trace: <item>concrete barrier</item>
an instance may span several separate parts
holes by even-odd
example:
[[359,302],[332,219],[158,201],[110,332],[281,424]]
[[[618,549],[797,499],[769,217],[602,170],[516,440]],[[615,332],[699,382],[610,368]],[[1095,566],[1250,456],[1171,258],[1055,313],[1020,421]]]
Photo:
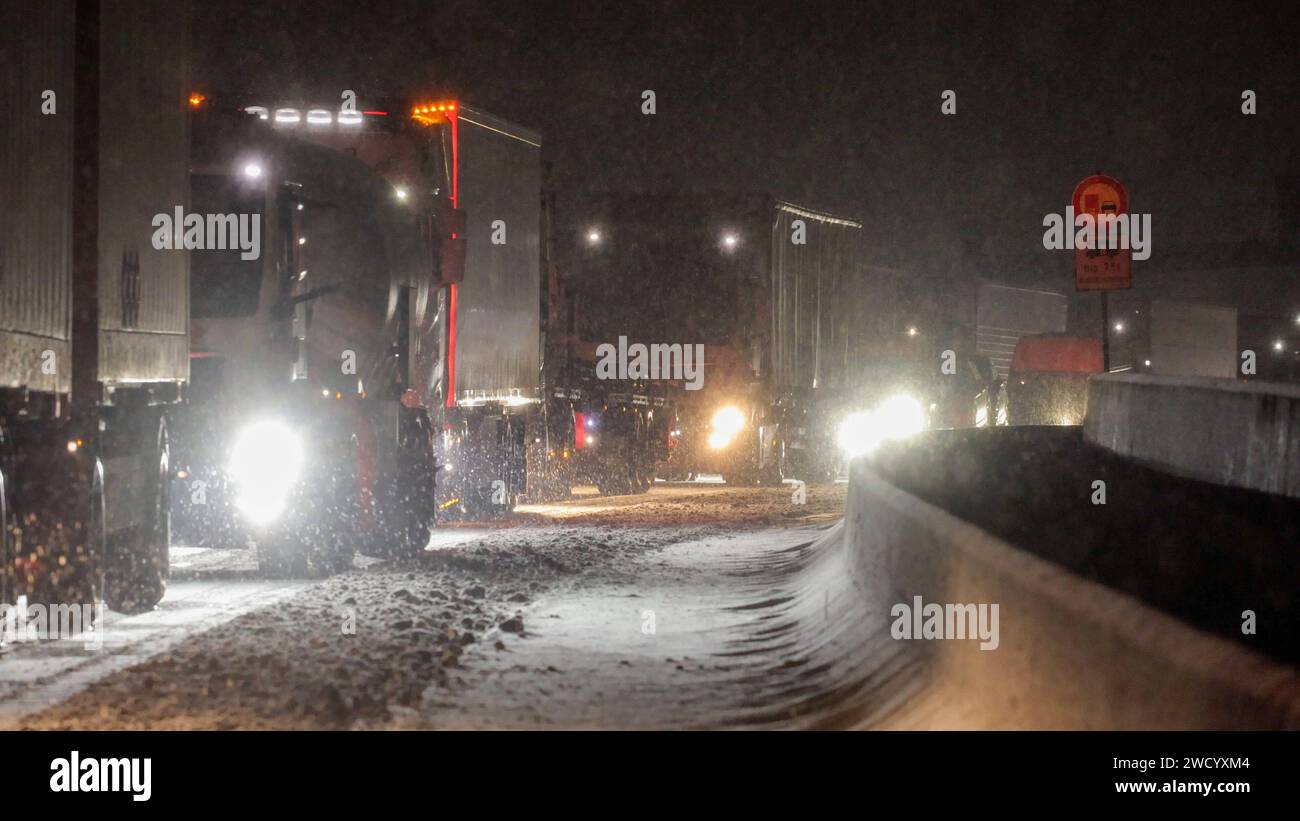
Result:
[[[1200,729],[1300,728],[1300,672],[1232,643],[1197,630],[1134,599],[1084,579],[1006,543],[889,484],[862,458],[853,463],[842,545],[823,545],[829,554],[841,546],[847,575],[876,622],[896,603],[911,603],[917,595],[930,604],[999,604],[998,648],[981,651],[979,640],[898,640],[922,660],[923,682],[895,711],[866,718],[865,727]],[[858,626],[877,635],[890,628],[886,622]]]
[[1130,374],[1111,374],[1091,378],[1084,433],[1087,440],[1113,451],[1189,477],[1300,498],[1300,385],[1189,377],[1160,377]]

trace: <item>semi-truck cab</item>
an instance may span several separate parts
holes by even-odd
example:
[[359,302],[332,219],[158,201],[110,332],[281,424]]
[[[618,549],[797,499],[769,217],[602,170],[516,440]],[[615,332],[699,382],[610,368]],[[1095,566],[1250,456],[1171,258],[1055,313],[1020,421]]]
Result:
[[[541,182],[540,137],[533,132],[458,102],[380,97],[359,108],[249,99],[219,100],[213,103],[238,111],[265,134],[312,146],[367,169],[381,183],[363,208],[391,213],[415,247],[403,262],[404,272],[373,306],[353,302],[354,313],[381,308],[390,331],[400,325],[393,363],[399,362],[403,417],[418,411],[432,428],[438,464],[437,505],[446,515],[508,511],[542,473],[530,466],[540,451],[541,461],[558,460],[573,446],[552,443],[541,391]],[[367,320],[339,313],[330,327],[343,336]],[[337,302],[334,295],[310,299],[303,311],[320,323],[321,308]],[[307,217],[333,213],[305,201]],[[367,381],[367,394],[376,391],[374,379]],[[306,298],[313,289],[297,285]]]
[[434,461],[431,423],[412,386],[429,368],[429,358],[417,343],[425,305],[417,296],[430,290],[429,244],[416,218],[395,195],[389,183],[356,157],[285,130],[268,128],[256,111],[215,108],[197,115],[192,184],[196,205],[259,240],[194,252],[192,357],[196,376],[191,400],[177,422],[178,459],[188,475],[177,505],[193,537],[255,543],[264,569],[327,572],[348,565],[355,550],[377,555],[406,555],[424,549],[434,521]]

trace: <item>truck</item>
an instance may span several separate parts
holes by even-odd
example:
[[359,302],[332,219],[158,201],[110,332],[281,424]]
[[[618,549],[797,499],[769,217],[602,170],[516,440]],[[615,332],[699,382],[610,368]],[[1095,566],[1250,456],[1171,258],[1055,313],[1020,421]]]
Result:
[[1103,352],[1101,338],[1070,336],[1059,334],[1022,335],[1016,346],[997,415],[999,423],[1011,425],[1081,425],[1087,408],[1088,382],[1091,375],[1103,373]]
[[1067,328],[1068,298],[1063,294],[1040,289],[1018,287],[981,281],[977,290],[976,319],[976,352],[990,361],[996,376],[1003,381],[1007,378],[1016,346],[1022,336],[1037,334],[1064,334]]
[[169,566],[171,467],[169,417],[189,379],[188,253],[159,249],[153,241],[159,215],[188,207],[189,119],[189,3],[182,2],[99,3],[94,0],[51,0],[45,3],[0,5],[0,102],[7,114],[0,147],[0,400],[0,601],[105,603],[115,611],[134,612],[152,608],[165,594]]
[[177,460],[187,475],[176,509],[190,536],[223,545],[254,545],[262,571],[271,575],[328,574],[349,567],[355,553],[404,558],[424,550],[435,522],[434,430],[426,400],[437,347],[428,340],[437,304],[429,298],[436,289],[433,238],[405,197],[360,157],[308,135],[305,128],[366,128],[365,113],[342,110],[242,107],[198,94],[191,185],[197,210],[244,223],[260,241],[255,253],[225,242],[193,252],[192,331],[193,388],[176,417]]
[[1166,375],[1232,378],[1237,375],[1238,359],[1237,334],[1237,312],[1235,308],[1160,299],[1154,299],[1150,304],[1145,353],[1142,357],[1142,369],[1151,373]]
[[[660,193],[608,192],[586,198],[568,230],[566,269],[576,305],[575,336],[586,344],[616,348],[620,359],[637,344],[658,351],[702,352],[701,370],[694,380],[685,373],[655,374],[651,381],[665,392],[660,426],[649,429],[660,477],[673,479],[720,472],[726,481],[739,484],[778,483],[787,475],[825,478],[838,472],[832,417],[858,384],[859,354],[866,331],[868,274],[861,265],[860,222],[787,202],[761,192]],[[610,391],[621,385],[644,392],[647,387],[623,372],[602,380]]]
[[[401,386],[398,417],[420,420],[399,429],[430,430],[432,456],[415,461],[434,464],[434,509],[440,518],[497,516],[510,511],[521,500],[565,497],[580,471],[576,465],[601,437],[587,435],[608,411],[628,410],[627,418],[646,414],[629,398],[593,397],[581,382],[567,383],[562,328],[566,322],[550,244],[548,191],[544,185],[540,134],[462,102],[409,96],[367,98],[359,107],[330,102],[213,96],[207,103],[217,110],[237,112],[261,139],[288,141],[300,155],[313,145],[320,152],[313,171],[320,180],[351,163],[383,183],[365,194],[354,192],[360,214],[391,214],[392,236],[385,258],[329,294],[307,286],[321,266],[339,258],[333,251],[306,266],[296,257],[286,270],[307,270],[304,280],[290,284],[304,330],[336,303],[341,311],[329,324],[337,338],[327,345],[335,368],[352,335],[382,327],[372,351],[393,351],[382,378],[353,379],[349,386],[323,387],[322,393],[363,396]],[[338,195],[317,203],[304,186],[289,205],[298,221],[316,214],[338,214]],[[207,370],[213,333],[220,323],[196,317],[195,367]],[[264,336],[228,329],[224,336],[252,352]],[[425,449],[418,436],[380,437],[398,443],[392,455]],[[227,151],[215,165],[238,171],[249,150]],[[373,301],[357,304],[356,287],[373,287],[384,282]],[[350,229],[345,233],[362,249],[379,247]],[[425,497],[429,471],[421,468],[420,491],[406,500]],[[250,303],[249,311],[265,315],[273,305]],[[303,338],[309,352],[319,330]],[[314,238],[338,228],[311,228]],[[286,173],[285,182],[296,184],[299,172]],[[307,376],[329,369],[306,365]],[[286,253],[301,254],[290,239]]]

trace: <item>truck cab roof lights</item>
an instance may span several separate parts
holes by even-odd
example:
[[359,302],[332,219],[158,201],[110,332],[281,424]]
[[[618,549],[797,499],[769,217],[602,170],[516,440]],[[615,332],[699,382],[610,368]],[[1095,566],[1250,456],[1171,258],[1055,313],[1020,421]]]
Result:
[[272,109],[265,106],[246,106],[241,109],[244,113],[257,116],[260,120],[273,120],[276,124],[295,125],[305,121],[309,125],[328,125],[336,123],[343,126],[358,126],[364,124],[366,116],[387,116],[389,112],[376,110],[370,111],[344,110],[334,111],[324,108],[314,108],[306,110],[305,117],[302,109],[291,107],[280,107]]
[[447,120],[456,116],[457,104],[453,102],[443,102],[417,105],[412,108],[411,118],[424,125],[430,125]]

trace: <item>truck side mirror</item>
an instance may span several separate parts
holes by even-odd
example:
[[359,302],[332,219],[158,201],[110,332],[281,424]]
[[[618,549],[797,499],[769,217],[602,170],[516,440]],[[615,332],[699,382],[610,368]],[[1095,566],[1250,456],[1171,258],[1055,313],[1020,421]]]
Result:
[[444,285],[459,283],[463,280],[465,268],[467,244],[465,234],[467,222],[465,210],[453,209],[448,212],[447,231],[439,237],[437,266],[439,282]]

